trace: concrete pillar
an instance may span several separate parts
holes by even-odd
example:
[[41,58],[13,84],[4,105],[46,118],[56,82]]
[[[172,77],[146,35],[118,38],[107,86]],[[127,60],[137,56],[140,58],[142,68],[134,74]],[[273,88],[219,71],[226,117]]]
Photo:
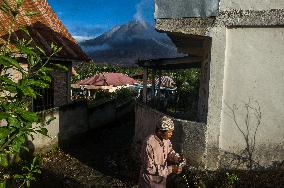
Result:
[[156,73],[156,69],[152,69],[152,77],[153,75],[152,80],[152,98],[154,101],[155,97],[155,88],[156,90],[155,85],[155,81]]

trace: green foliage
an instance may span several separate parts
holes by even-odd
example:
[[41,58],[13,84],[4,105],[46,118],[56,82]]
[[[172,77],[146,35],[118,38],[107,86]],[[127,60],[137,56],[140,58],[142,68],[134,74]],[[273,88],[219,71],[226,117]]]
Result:
[[[0,130],[0,187],[5,187],[7,183],[12,181],[21,182],[21,186],[25,186],[29,187],[31,182],[35,180],[34,174],[40,173],[35,158],[28,167],[25,165],[16,172],[12,171],[19,160],[19,154],[23,151],[27,151],[29,150],[26,144],[28,137],[33,138],[33,135],[39,133],[47,136],[47,130],[44,126],[51,121],[44,122],[46,120],[37,114],[37,113],[30,111],[32,99],[35,99],[41,96],[36,91],[37,88],[48,88],[51,81],[50,74],[53,66],[55,67],[59,67],[59,65],[52,65],[49,61],[52,56],[62,50],[53,44],[51,44],[52,53],[47,56],[43,49],[32,45],[32,39],[29,40],[16,38],[12,45],[16,46],[16,52],[26,59],[27,69],[22,68],[22,60],[15,55],[15,49],[12,51],[10,47],[11,42],[10,38],[14,31],[10,29],[7,42],[1,46],[0,51],[0,121],[1,125]],[[14,5],[10,5],[8,1],[4,1],[0,6],[0,10],[6,14],[9,18],[10,28],[16,25],[15,21],[19,11],[18,11],[24,0],[16,0]],[[19,73],[20,77],[19,79],[13,78],[13,74],[10,72]],[[20,27],[22,31],[29,35],[27,31],[24,27]],[[34,15],[35,13],[29,13],[27,14]]]
[[177,103],[172,107],[176,110],[184,111],[185,112],[189,111],[191,114],[189,118],[193,120],[196,116],[197,112],[197,105],[199,93],[200,77],[200,71],[201,70],[193,68],[195,69],[178,70],[168,74],[172,77],[176,84],[177,89],[176,91]]
[[32,162],[29,167],[27,166],[23,166],[22,169],[24,173],[20,175],[21,174],[15,174],[13,178],[16,180],[20,180],[22,182],[22,186],[25,185],[30,188],[31,182],[36,180],[35,175],[40,174],[41,172],[39,168],[38,161],[36,157],[32,160]]
[[239,179],[237,175],[232,173],[233,174],[231,174],[227,172],[226,174],[227,180],[229,185],[233,185],[236,184],[236,183]]
[[94,93],[94,97],[91,101],[90,99],[89,103],[92,107],[93,106],[99,105],[114,99],[114,97],[113,93],[111,93],[105,90],[99,90],[101,89],[97,90]]
[[118,90],[115,90],[117,91],[113,94],[117,104],[122,104],[128,101],[133,98],[134,94],[130,89],[126,88],[122,88]]
[[235,171],[230,171],[230,172],[219,170],[221,171],[210,171],[206,170],[206,171],[197,170],[196,168],[192,167],[186,166],[181,174],[177,175],[173,182],[174,187],[193,187],[200,188],[213,187],[228,188],[237,187],[240,182],[241,178],[237,176],[240,175],[245,172]]
[[142,72],[142,68],[136,67],[120,67],[112,65],[99,65],[93,62],[87,62],[77,65],[75,68],[78,74],[78,76],[72,79],[72,83],[74,83],[78,81],[95,75],[100,73],[107,72],[122,73],[127,75],[131,77],[132,76]]
[[113,101],[117,104],[115,105],[120,105],[126,102],[128,102],[132,99],[134,98],[134,92],[127,88],[123,88],[116,90],[117,91],[111,93],[105,90],[96,90],[94,96],[95,94],[95,98],[93,100],[89,101],[89,106],[96,106],[104,103],[109,101]]

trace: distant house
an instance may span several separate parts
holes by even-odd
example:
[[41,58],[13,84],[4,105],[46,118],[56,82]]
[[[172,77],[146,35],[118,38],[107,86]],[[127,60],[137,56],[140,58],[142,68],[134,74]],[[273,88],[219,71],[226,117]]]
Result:
[[[61,106],[70,102],[70,84],[72,63],[80,62],[89,60],[88,56],[84,53],[77,43],[58,18],[47,2],[42,0],[38,1],[29,0],[25,0],[21,8],[16,21],[16,28],[14,28],[15,33],[12,33],[12,40],[16,38],[26,38],[27,36],[25,33],[19,30],[19,26],[26,26],[30,34],[34,41],[35,45],[44,49],[47,54],[51,52],[51,48],[50,47],[52,43],[63,49],[50,60],[65,66],[70,70],[67,72],[56,70],[52,71],[52,82],[51,87],[40,91],[43,97],[33,101],[33,111],[39,111],[55,107]],[[5,42],[7,40],[8,32],[8,17],[1,12],[0,13],[0,44]],[[29,17],[25,15],[25,11],[34,11],[39,14]],[[22,66],[26,66],[24,57],[22,61]],[[15,78],[19,76],[17,72],[13,72]],[[7,2],[12,2],[11,0]]]
[[96,90],[103,90],[111,93],[122,88],[126,88],[133,87],[134,84],[139,83],[136,80],[126,75],[121,73],[116,73],[111,72],[107,73],[101,73],[85,79],[77,82],[78,83],[72,84],[71,85],[72,89],[71,91],[72,95],[72,99],[76,99],[76,91],[83,92],[81,91],[87,89],[88,93],[86,97],[91,97],[93,93],[94,94]]

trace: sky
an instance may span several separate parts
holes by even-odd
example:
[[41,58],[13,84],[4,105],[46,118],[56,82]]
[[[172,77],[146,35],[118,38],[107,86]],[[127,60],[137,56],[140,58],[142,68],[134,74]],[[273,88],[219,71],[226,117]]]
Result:
[[78,40],[93,38],[109,30],[115,26],[124,24],[134,19],[142,21],[146,21],[150,23],[154,23],[154,0],[48,0],[48,2],[59,18],[67,28],[74,38]]

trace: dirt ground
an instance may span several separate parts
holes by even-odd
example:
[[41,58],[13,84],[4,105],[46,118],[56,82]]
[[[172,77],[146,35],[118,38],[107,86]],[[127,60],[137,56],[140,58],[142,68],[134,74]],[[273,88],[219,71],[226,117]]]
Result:
[[139,168],[131,159],[130,152],[131,145],[134,134],[134,114],[128,114],[130,115],[118,121],[108,125],[103,128],[94,130],[73,138],[66,145],[66,141],[60,148],[50,152],[42,157],[42,173],[37,182],[32,186],[42,188],[46,187],[50,188],[61,187],[129,187],[136,185]]

